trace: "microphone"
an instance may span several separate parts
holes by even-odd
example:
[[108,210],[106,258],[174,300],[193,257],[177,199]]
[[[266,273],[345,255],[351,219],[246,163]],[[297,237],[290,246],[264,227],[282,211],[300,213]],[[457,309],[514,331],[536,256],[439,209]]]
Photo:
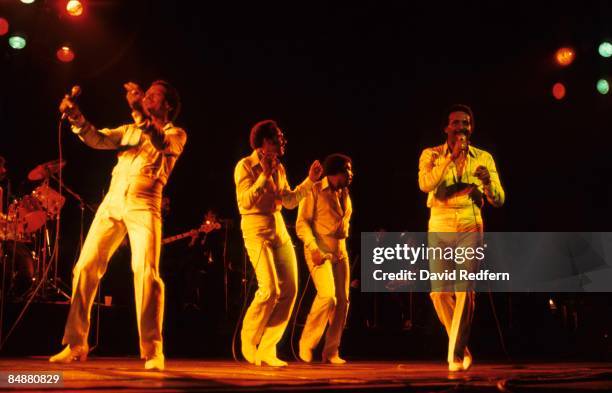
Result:
[[460,134],[458,137],[458,143],[462,144],[460,146],[462,151],[466,151],[468,147],[468,143],[467,138],[465,134]]
[[[81,94],[81,90],[80,86],[76,85],[74,85],[71,89],[71,93],[69,94],[67,98],[71,99],[69,100],[74,100]],[[67,118],[67,115],[65,111],[62,115],[61,119],[63,120]]]

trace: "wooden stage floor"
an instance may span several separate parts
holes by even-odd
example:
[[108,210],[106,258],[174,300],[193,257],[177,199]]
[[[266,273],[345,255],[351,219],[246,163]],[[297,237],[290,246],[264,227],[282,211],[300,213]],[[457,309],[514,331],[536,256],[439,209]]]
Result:
[[[148,372],[143,369],[143,362],[134,358],[93,357],[82,363],[77,362],[67,365],[55,365],[48,363],[46,358],[38,357],[22,358],[0,358],[0,370],[5,378],[5,373],[50,372],[63,372],[63,386],[50,387],[44,390],[68,391],[125,392],[150,391],[160,392],[183,391],[312,391],[400,391],[404,392],[455,391],[499,392],[552,391],[572,392],[577,391],[612,391],[612,363],[545,363],[507,364],[496,363],[476,364],[469,372],[449,373],[442,363],[424,362],[379,362],[353,361],[341,366],[324,365],[320,363],[307,364],[293,362],[286,368],[257,367],[225,360],[220,361],[184,359],[168,359],[165,372]],[[31,387],[21,386],[18,391],[41,391],[41,386]],[[3,391],[8,386],[4,382],[0,387]]]

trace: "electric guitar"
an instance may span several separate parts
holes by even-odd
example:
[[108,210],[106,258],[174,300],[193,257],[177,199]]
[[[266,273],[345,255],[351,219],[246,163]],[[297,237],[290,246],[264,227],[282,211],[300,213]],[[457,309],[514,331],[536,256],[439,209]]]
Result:
[[207,234],[222,227],[218,220],[215,213],[213,211],[209,210],[206,214],[203,221],[201,225],[198,229],[194,229],[180,234],[165,238],[162,241],[162,246],[185,238],[191,237],[190,247],[192,246],[201,232]]

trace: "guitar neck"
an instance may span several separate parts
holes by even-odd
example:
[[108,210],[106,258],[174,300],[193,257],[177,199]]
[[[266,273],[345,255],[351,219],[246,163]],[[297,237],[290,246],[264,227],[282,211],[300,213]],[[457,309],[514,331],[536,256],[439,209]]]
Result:
[[177,235],[169,237],[162,239],[161,245],[163,245],[182,239],[189,237],[194,237],[202,233],[208,234],[209,233],[220,228],[222,226],[218,223],[214,223],[209,226],[205,226],[198,229],[194,229],[190,231]]
[[162,245],[163,245],[179,240],[192,236],[198,232],[193,230],[181,234],[165,238],[162,241]]

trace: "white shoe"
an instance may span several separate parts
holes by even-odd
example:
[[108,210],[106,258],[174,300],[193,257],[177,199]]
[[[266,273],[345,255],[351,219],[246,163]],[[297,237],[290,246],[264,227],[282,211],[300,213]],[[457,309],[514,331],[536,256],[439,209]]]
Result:
[[71,363],[73,360],[86,361],[88,355],[89,349],[87,344],[83,346],[79,345],[75,346],[67,345],[62,351],[57,354],[50,357],[48,362],[55,363],[65,363],[63,364]]
[[260,357],[256,355],[255,358],[255,363],[253,363],[257,366],[267,365],[273,367],[284,367],[288,366],[288,363],[284,361],[279,359],[275,356],[269,356],[264,358],[260,358]]
[[347,361],[343,359],[337,354],[327,357],[324,356],[323,358],[323,362],[325,363],[329,363],[335,365],[340,365],[345,364],[348,362]]
[[165,360],[164,355],[156,355],[146,360],[144,367],[146,370],[159,371],[163,371],[165,368]]
[[472,355],[471,354],[467,347],[466,347],[464,352],[464,356],[462,364],[462,366],[465,372],[471,368],[473,361]]
[[312,354],[312,350],[304,348],[301,346],[300,345],[299,352],[299,358],[304,362],[308,363],[312,362],[312,358],[313,358]]
[[248,363],[253,364],[255,363],[255,359],[257,350],[256,346],[252,345],[245,344],[243,343],[241,348],[242,354],[244,358]]

